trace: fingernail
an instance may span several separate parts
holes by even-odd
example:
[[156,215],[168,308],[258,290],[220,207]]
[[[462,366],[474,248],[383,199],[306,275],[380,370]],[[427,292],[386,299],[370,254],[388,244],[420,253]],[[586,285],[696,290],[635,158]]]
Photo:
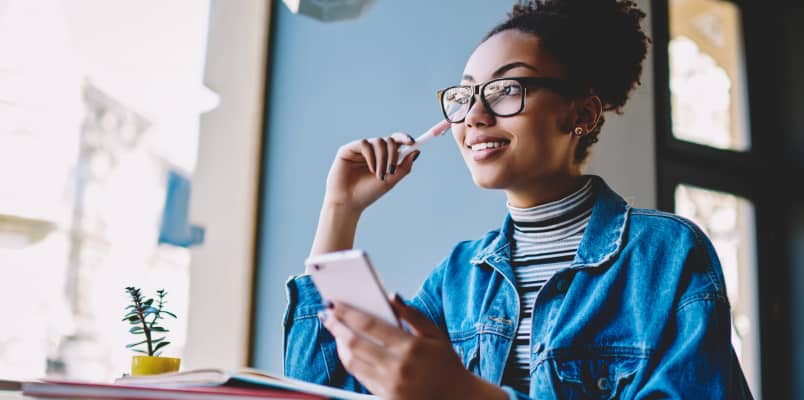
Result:
[[419,156],[420,154],[420,152],[416,152],[416,154],[413,159],[414,162]]
[[327,309],[332,309],[334,308],[334,304],[330,301],[325,301],[321,304]]
[[396,165],[394,164],[392,164],[390,168],[390,173],[391,175],[395,174],[396,169]]
[[327,317],[327,313],[324,311],[319,311],[317,314],[320,321],[323,323],[326,321]]

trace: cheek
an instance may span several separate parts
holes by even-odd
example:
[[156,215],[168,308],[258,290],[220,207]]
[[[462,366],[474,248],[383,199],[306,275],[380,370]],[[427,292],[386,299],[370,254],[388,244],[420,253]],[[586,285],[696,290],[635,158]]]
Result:
[[463,124],[453,124],[451,130],[452,136],[459,148],[462,148],[463,146],[465,135],[465,128]]
[[530,103],[526,102],[525,111],[534,116],[533,121],[533,128],[554,133],[557,131],[562,132],[569,132],[574,128],[571,114],[569,111],[569,106],[563,98],[556,94],[541,93],[537,96],[534,96]]

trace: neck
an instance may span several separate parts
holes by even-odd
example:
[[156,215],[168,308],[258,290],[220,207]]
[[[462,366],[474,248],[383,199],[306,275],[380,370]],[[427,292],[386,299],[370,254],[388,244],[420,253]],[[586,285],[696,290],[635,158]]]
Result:
[[526,187],[507,189],[506,194],[508,201],[510,205],[519,208],[530,208],[559,200],[571,194],[580,188],[584,180],[581,175],[569,175],[567,176],[553,176],[540,179],[536,181],[531,181]]

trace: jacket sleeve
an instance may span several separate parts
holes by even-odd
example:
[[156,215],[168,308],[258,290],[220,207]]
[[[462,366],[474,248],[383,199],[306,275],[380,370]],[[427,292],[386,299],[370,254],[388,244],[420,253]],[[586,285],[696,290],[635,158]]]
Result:
[[417,293],[408,303],[410,305],[416,308],[435,324],[442,332],[446,332],[446,327],[444,319],[442,291],[443,283],[444,271],[446,267],[446,261],[444,261],[432,272],[424,282]]
[[[338,358],[335,340],[318,318],[318,312],[323,309],[321,296],[308,275],[290,276],[286,284],[287,298],[288,304],[283,318],[284,344],[284,374],[289,377],[315,383],[331,386],[362,393],[368,393],[367,389],[353,376],[347,372]],[[440,289],[438,268],[424,283],[418,295],[408,302],[437,324],[442,320]],[[443,327],[443,322],[438,326]]]
[[291,276],[286,283],[287,298],[288,302],[283,319],[284,347],[284,374],[289,377],[319,384],[331,386],[362,393],[368,393],[364,386],[353,376],[347,373],[338,358],[335,340],[332,336],[324,327],[318,317],[318,312],[323,309],[321,297],[311,279],[308,275]]
[[681,294],[662,336],[666,345],[658,349],[655,365],[645,383],[638,391],[635,398],[691,398],[724,399],[753,399],[731,343],[731,327],[730,308],[719,262],[710,242],[701,234],[699,244],[691,251],[686,263]]

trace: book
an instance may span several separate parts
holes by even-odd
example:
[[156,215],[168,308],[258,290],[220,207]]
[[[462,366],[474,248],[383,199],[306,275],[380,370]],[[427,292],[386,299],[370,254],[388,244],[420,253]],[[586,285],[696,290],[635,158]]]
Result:
[[21,381],[9,380],[0,379],[0,391],[17,391],[21,390],[22,383]]
[[274,399],[301,399],[378,400],[378,397],[274,375],[253,368],[245,368],[234,371],[227,371],[219,369],[200,369],[171,373],[143,376],[125,376],[117,379],[112,383],[99,383],[48,379],[23,384],[23,394],[28,396],[45,397],[75,398],[156,399],[192,399],[251,400],[255,398]]
[[247,400],[262,399],[285,400],[321,400],[327,397],[278,389],[265,388],[257,389],[223,386],[154,387],[62,380],[45,380],[22,383],[22,394],[27,398],[88,399],[145,400]]

